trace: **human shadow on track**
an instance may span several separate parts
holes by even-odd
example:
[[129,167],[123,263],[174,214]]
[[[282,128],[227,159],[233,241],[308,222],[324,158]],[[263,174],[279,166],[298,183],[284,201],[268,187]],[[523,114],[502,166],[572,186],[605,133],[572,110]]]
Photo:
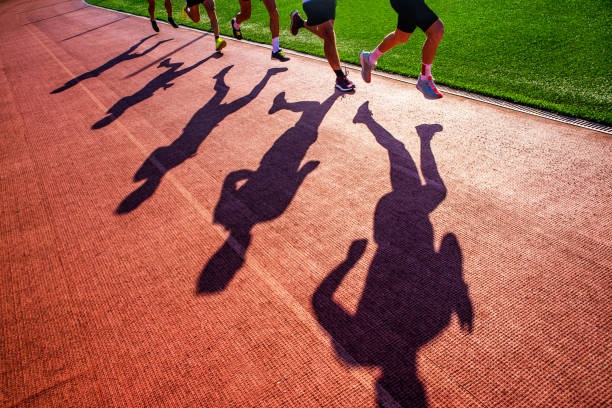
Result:
[[120,21],[130,18],[130,16],[123,16],[119,18],[106,23],[98,26],[79,33],[63,39],[60,41],[65,41],[76,38],[78,37],[94,31],[108,26]]
[[[18,10],[17,14],[27,13],[25,12],[30,12],[44,8],[55,6],[64,3],[70,2],[74,2],[74,0],[66,0],[50,4],[43,6],[35,8],[29,8],[25,10],[19,11]],[[22,2],[15,5],[15,6],[19,6],[26,3],[35,2],[33,1],[25,1],[27,2]]]
[[462,253],[456,236],[450,232],[443,237],[439,251],[435,252],[433,226],[428,216],[446,197],[446,189],[437,169],[430,142],[435,133],[442,131],[442,126],[425,124],[415,127],[421,142],[421,168],[426,184],[422,186],[416,166],[405,146],[373,119],[366,102],[359,109],[353,122],[365,124],[375,137],[378,143],[388,151],[392,190],[379,200],[374,214],[374,239],[378,246],[369,268],[364,288],[354,315],[349,314],[332,298],[344,278],[364,253],[367,243],[366,239],[354,241],[348,251],[346,259],[325,278],[315,292],[312,299],[313,310],[320,324],[331,336],[338,354],[348,365],[377,366],[383,370],[376,387],[379,406],[398,404],[404,407],[424,408],[428,406],[424,388],[417,374],[416,356],[419,349],[438,335],[449,325],[453,313],[457,314],[461,327],[471,333],[473,321],[473,312],[467,286],[462,277]]
[[287,70],[287,68],[272,68],[268,70],[263,78],[253,89],[250,93],[229,103],[222,103],[230,88],[225,82],[224,77],[234,65],[226,67],[213,77],[217,80],[213,88],[216,92],[208,102],[194,114],[183,130],[182,134],[171,145],[157,148],[145,161],[134,175],[134,182],[146,180],[141,186],[127,196],[120,204],[116,210],[116,214],[124,214],[132,211],[153,195],[165,174],[172,169],[178,166],[188,159],[195,156],[201,144],[214,128],[228,116],[244,107],[256,98],[273,76]]
[[214,222],[223,225],[230,234],[227,240],[211,258],[203,269],[197,282],[196,292],[200,294],[218,292],[225,289],[243,263],[245,254],[251,240],[251,231],[256,224],[272,220],[280,216],[287,208],[305,179],[318,165],[319,161],[311,161],[301,164],[310,146],[317,140],[319,127],[327,113],[341,94],[338,90],[323,102],[309,101],[290,103],[286,101],[284,92],[277,95],[269,112],[271,114],[281,110],[287,110],[303,113],[296,124],[279,137],[263,157],[256,171],[244,169],[230,173],[225,179],[219,200],[214,212]]
[[157,34],[153,34],[143,38],[137,43],[126,51],[117,56],[95,69],[82,74],[70,80],[60,87],[50,92],[52,94],[56,94],[64,91],[78,84],[83,80],[99,76],[102,73],[122,62],[141,57],[152,51],[163,43],[173,40],[171,39],[162,40],[140,53],[133,53],[140,45],[150,38]]
[[82,10],[87,8],[87,6],[84,6],[79,8],[72,10],[59,14],[40,19],[39,20],[31,21],[23,25],[37,24],[35,23],[37,23],[55,18],[69,14]]
[[92,125],[92,129],[99,129],[108,125],[121,116],[129,108],[153,96],[156,91],[160,89],[166,90],[175,84],[171,82],[198,67],[212,58],[220,58],[222,54],[215,52],[209,56],[186,68],[179,70],[183,63],[170,63],[170,58],[163,60],[158,66],[158,68],[169,68],[153,79],[140,90],[133,94],[122,98],[107,111],[107,116]]

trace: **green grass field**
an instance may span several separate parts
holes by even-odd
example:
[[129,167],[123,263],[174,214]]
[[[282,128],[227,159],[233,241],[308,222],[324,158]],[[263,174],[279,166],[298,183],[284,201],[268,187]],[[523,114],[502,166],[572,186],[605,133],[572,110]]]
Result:
[[[432,71],[437,83],[517,102],[543,109],[612,125],[612,0],[507,0],[493,1],[427,0],[428,4],[445,23],[445,36],[440,45]],[[358,64],[360,50],[373,50],[383,37],[395,28],[397,16],[387,0],[338,0],[335,27],[340,56],[343,61]],[[417,77],[420,67],[420,52],[425,36],[418,28],[409,42],[390,51],[379,60],[377,69]],[[281,21],[280,47],[323,56],[322,40],[303,30],[296,38],[289,33],[289,13],[296,8],[303,14],[300,0],[276,0]],[[270,44],[269,19],[263,3],[253,0],[252,18],[242,25],[243,37],[252,41]],[[147,2],[143,0],[87,0],[92,4],[147,16]],[[239,11],[238,0],[217,0],[216,7],[221,34],[231,35],[230,19]],[[209,31],[210,27],[205,11],[201,10],[203,19],[198,25],[180,18],[181,0],[173,0],[175,22]],[[157,0],[156,15],[161,20],[167,19],[163,1]]]

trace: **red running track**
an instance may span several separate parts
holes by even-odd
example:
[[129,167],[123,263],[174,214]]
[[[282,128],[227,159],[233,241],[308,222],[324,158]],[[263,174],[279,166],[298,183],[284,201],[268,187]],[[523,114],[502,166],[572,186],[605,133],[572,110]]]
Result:
[[297,56],[284,65],[269,59],[270,50],[230,40],[223,56],[214,56],[212,36],[164,25],[153,37],[148,21],[86,6],[78,0],[6,1],[0,3],[1,258],[0,291],[0,406],[41,406],[371,407],[605,407],[611,404],[611,249],[612,141],[608,136],[448,95],[440,101],[428,102],[410,85],[377,77],[368,86],[353,72],[358,91],[352,96],[333,92],[333,74],[326,64]]

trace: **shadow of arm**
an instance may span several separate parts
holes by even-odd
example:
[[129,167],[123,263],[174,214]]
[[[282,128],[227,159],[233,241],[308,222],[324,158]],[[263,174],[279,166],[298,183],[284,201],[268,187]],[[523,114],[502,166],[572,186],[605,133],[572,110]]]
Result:
[[351,325],[352,317],[339,305],[332,299],[333,295],[346,275],[353,267],[363,254],[367,244],[367,240],[356,240],[351,245],[348,251],[347,258],[332,271],[321,283],[313,295],[312,304],[314,312],[321,326],[335,339],[342,338],[341,334]]

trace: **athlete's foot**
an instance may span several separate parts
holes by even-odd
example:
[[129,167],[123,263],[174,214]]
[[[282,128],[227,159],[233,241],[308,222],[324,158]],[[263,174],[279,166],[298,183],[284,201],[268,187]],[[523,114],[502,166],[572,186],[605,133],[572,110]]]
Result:
[[182,4],[181,9],[181,16],[183,19],[187,19],[189,16],[189,9],[187,5],[187,3],[186,1]]
[[150,20],[151,22],[152,27],[155,32],[159,32],[159,28],[155,20]]
[[416,87],[424,96],[426,99],[433,100],[442,98],[443,96],[437,89],[432,76],[424,77],[421,75],[418,80]]
[[227,44],[225,40],[221,38],[217,38],[216,41],[216,50],[217,52],[221,52],[221,51]]
[[237,39],[241,41],[243,37],[242,36],[240,27],[237,29],[235,28],[236,24],[236,19],[234,18],[232,19],[231,20],[231,24],[233,32],[233,36]]
[[174,21],[172,16],[168,16],[168,23],[174,28],[178,28],[178,26],[175,21]]
[[361,71],[361,75],[364,82],[369,83],[371,82],[371,72],[375,64],[371,64],[370,61],[370,57],[369,59],[371,53],[363,51],[360,54]]
[[304,21],[297,10],[295,10],[290,14],[291,22],[290,27],[290,31],[293,36],[297,35],[300,28],[304,27]]
[[355,84],[351,81],[349,80],[347,75],[342,75],[344,76],[337,77],[335,87],[343,92],[351,92],[355,90]]
[[271,57],[271,59],[276,59],[282,62],[285,62],[290,60],[290,58],[285,56],[282,50],[279,49],[277,52],[272,52]]

